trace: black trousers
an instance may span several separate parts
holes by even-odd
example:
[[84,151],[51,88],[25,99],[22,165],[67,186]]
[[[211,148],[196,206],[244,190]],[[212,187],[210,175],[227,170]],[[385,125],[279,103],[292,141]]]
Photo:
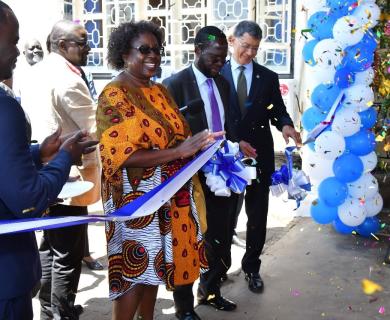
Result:
[[[206,208],[207,230],[205,234],[205,251],[209,266],[209,270],[201,275],[198,291],[198,298],[203,299],[212,294],[219,296],[220,292],[221,276],[225,274],[231,265],[231,246],[233,225],[232,225],[237,206],[238,194],[232,193],[230,197],[224,197],[216,196],[211,192],[209,188],[205,183],[205,177],[201,174],[199,174],[205,196],[206,204]],[[176,287],[173,295],[175,303],[176,310],[182,313],[193,310],[193,300],[192,285],[185,285]]]
[[[33,320],[32,296],[31,293],[27,293],[27,294],[9,299],[4,300],[0,300],[0,320]],[[19,275],[22,276],[24,275]]]
[[[42,241],[39,248],[42,267],[42,271],[41,288],[39,293],[39,297],[41,305],[41,320],[52,319],[79,319],[74,309],[74,303],[77,291],[81,270],[81,262],[84,255],[86,234],[86,225],[74,226],[44,231]],[[65,216],[84,215],[88,214],[87,207],[56,205],[50,208],[50,216]]]
[[233,219],[233,230],[236,226],[238,217],[242,207],[244,198],[245,197],[245,210],[247,215],[246,242],[246,251],[242,260],[242,268],[245,273],[258,273],[260,268],[261,262],[260,256],[264,246],[266,237],[266,230],[268,210],[269,200],[269,177],[265,177],[260,175],[259,180],[260,182],[253,180],[251,185],[246,186],[245,195],[241,194],[239,197],[237,209],[235,217]]

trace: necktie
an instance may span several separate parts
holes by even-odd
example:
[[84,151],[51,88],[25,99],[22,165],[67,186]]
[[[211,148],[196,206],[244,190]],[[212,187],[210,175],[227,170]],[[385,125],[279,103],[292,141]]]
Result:
[[247,97],[247,84],[245,75],[244,70],[245,72],[245,66],[239,66],[240,74],[239,72],[237,83],[237,92],[239,105],[241,112],[241,114],[244,114],[245,108],[245,104]]
[[223,130],[221,120],[219,108],[214,92],[213,85],[213,80],[210,78],[206,80],[208,87],[208,94],[210,102],[211,107],[212,119],[212,131],[214,132],[221,131]]

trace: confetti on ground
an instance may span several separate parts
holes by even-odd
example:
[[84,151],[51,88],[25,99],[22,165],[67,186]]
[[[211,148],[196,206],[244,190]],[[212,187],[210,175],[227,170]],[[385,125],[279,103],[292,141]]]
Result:
[[269,110],[273,108],[273,104],[271,104],[266,108]]
[[290,289],[291,291],[291,295],[295,297],[297,297],[301,295],[300,291],[295,289]]
[[385,314],[385,307],[383,306],[381,306],[378,311],[380,314]]
[[378,291],[382,291],[383,289],[383,287],[376,283],[372,281],[367,279],[363,279],[361,282],[363,292],[368,295],[371,295]]
[[378,297],[374,297],[369,299],[369,303],[372,303],[378,300]]

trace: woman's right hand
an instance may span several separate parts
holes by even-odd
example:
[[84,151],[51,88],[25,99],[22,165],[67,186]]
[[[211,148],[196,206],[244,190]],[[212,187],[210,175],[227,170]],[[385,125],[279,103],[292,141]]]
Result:
[[211,132],[207,129],[188,138],[179,145],[176,149],[180,158],[185,158],[189,157],[193,155],[198,151],[202,149],[215,142],[215,139],[224,135],[226,133],[223,131],[215,132]]

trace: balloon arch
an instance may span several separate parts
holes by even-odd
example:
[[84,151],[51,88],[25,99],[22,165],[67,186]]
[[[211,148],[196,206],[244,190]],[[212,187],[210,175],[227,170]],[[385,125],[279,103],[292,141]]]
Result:
[[382,210],[383,200],[378,191],[378,182],[371,172],[377,164],[375,137],[371,130],[376,120],[376,111],[373,107],[374,94],[370,86],[373,80],[374,74],[372,67],[377,40],[371,30],[377,23],[381,12],[375,1],[339,0],[328,0],[318,7],[319,1],[306,1],[313,13],[308,20],[307,30],[313,38],[304,45],[302,53],[304,60],[311,67],[307,74],[311,89],[311,106],[303,113],[302,124],[305,131],[309,132],[324,120],[339,95],[343,94],[343,101],[334,115],[332,123],[319,135],[315,141],[305,146],[303,150],[303,155],[306,165],[304,169],[311,179],[317,193],[317,199],[312,202],[310,212],[313,219],[320,224],[332,223],[335,229],[341,233],[350,233],[355,230],[364,237],[379,231],[380,224],[376,215]]

